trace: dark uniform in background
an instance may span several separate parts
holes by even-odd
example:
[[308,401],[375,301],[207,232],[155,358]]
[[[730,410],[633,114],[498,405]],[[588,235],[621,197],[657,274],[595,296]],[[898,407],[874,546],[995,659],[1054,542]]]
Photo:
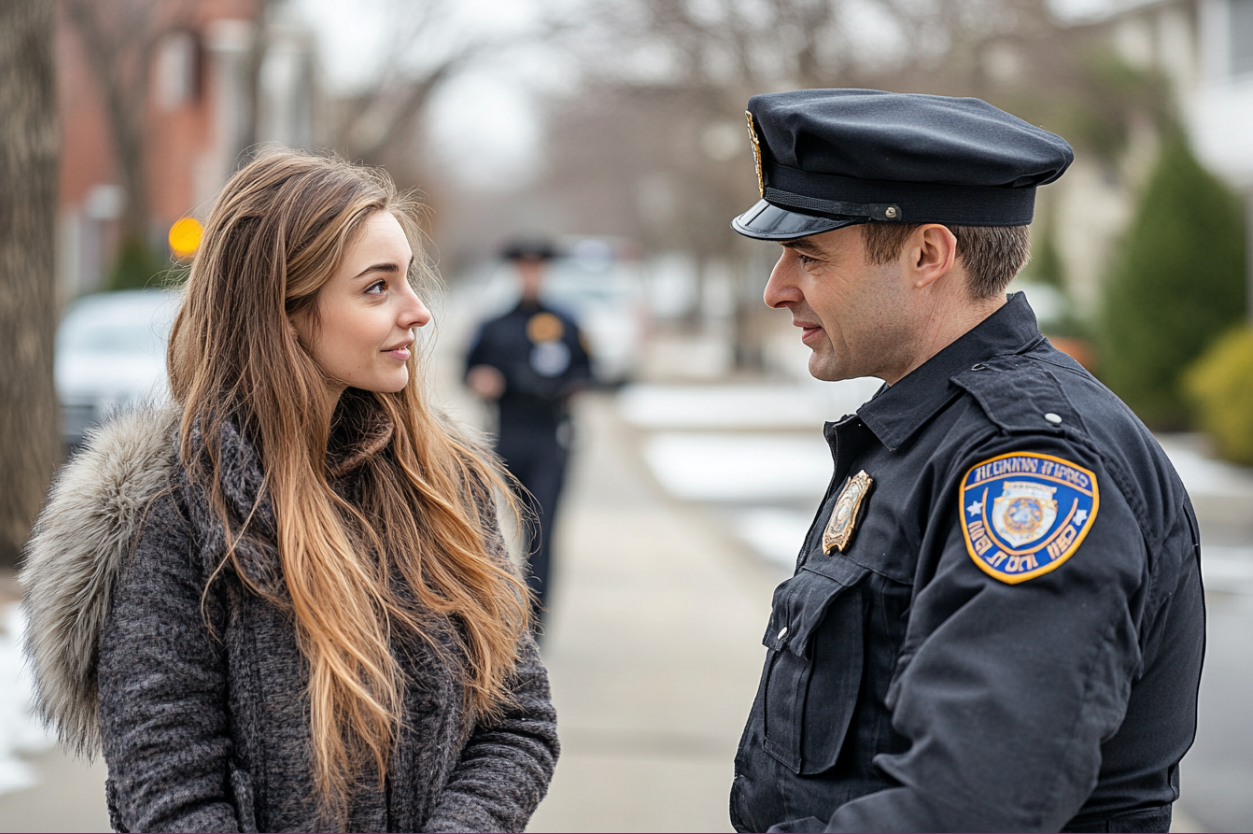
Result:
[[[835,464],[831,483],[798,558],[796,574],[777,588],[764,640],[768,657],[737,756],[730,811],[737,830],[849,831],[954,830],[1167,831],[1178,790],[1178,764],[1193,740],[1204,637],[1198,526],[1181,481],[1148,430],[1111,392],[1039,334],[1032,310],[1021,293],[859,409],[824,429]],[[764,199],[732,224],[744,235],[786,242],[865,221],[1026,226],[1036,185],[1059,177],[1071,159],[1065,142],[976,100],[821,89],[755,97],[748,104]]]
[[530,495],[522,498],[537,514],[529,536],[530,569],[527,581],[533,592],[538,622],[544,613],[550,581],[553,520],[565,477],[571,432],[569,405],[571,396],[591,383],[590,361],[580,330],[570,315],[545,305],[538,296],[547,264],[556,255],[552,247],[544,242],[523,241],[509,245],[503,255],[518,268],[522,281],[522,297],[511,312],[482,324],[473,340],[466,359],[467,381],[480,368],[496,369],[501,388],[484,396],[495,401],[498,409],[497,451],[509,470]]

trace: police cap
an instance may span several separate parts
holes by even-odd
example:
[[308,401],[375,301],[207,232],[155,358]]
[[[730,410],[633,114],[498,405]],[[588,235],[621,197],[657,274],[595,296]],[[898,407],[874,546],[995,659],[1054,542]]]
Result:
[[558,253],[554,245],[546,239],[539,237],[522,237],[507,242],[501,249],[501,258],[508,261],[527,260],[534,260],[547,261],[556,258]]
[[934,223],[970,226],[1020,226],[1032,222],[1035,188],[1058,179],[1074,158],[1067,141],[977,99],[852,89],[819,89],[753,96],[747,106],[748,127],[756,159],[761,200],[731,223],[742,235],[765,240],[789,240],[865,222]]

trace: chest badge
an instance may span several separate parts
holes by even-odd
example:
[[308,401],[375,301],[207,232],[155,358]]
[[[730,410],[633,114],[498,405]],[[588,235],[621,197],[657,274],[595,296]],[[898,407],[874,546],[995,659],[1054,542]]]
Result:
[[1092,525],[1099,508],[1099,495],[1095,473],[1066,460],[1043,454],[1013,453],[983,461],[968,471],[961,488],[961,513],[963,533],[969,554],[980,569],[1005,583],[1016,584],[1056,569],[1076,552]]
[[844,550],[852,539],[862,505],[873,484],[873,480],[864,470],[859,472],[847,482],[838,497],[823,535],[822,544],[823,553],[829,555],[832,549]]

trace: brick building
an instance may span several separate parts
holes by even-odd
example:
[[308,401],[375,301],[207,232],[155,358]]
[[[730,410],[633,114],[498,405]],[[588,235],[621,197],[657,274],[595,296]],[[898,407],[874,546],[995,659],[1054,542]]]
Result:
[[[96,40],[67,0],[61,0],[57,36],[58,90],[62,133],[58,259],[60,290],[65,300],[99,288],[115,259],[130,196],[109,113],[128,112],[139,124],[145,217],[131,224],[160,260],[169,255],[166,232],[177,219],[189,215],[203,218],[211,200],[252,143],[270,141],[301,148],[311,143],[314,113],[314,49],[309,33],[271,13],[263,27],[259,22],[266,0],[132,0],[86,5]],[[258,91],[255,112],[252,107],[253,89]]]

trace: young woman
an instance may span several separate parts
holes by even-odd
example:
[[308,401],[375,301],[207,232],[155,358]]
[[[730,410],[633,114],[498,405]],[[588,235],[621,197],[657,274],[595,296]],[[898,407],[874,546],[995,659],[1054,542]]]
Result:
[[414,211],[382,173],[307,154],[276,151],[246,166],[229,181],[210,214],[168,347],[171,406],[138,409],[112,420],[60,474],[31,541],[26,568],[27,651],[36,677],[39,709],[69,748],[89,755],[102,748],[109,770],[106,794],[117,830],[285,830],[520,831],[545,792],[559,752],[547,680],[530,634],[527,591],[506,560],[492,496],[509,494],[489,456],[434,412],[418,380],[416,333],[431,317],[410,282],[431,277],[416,245]]

